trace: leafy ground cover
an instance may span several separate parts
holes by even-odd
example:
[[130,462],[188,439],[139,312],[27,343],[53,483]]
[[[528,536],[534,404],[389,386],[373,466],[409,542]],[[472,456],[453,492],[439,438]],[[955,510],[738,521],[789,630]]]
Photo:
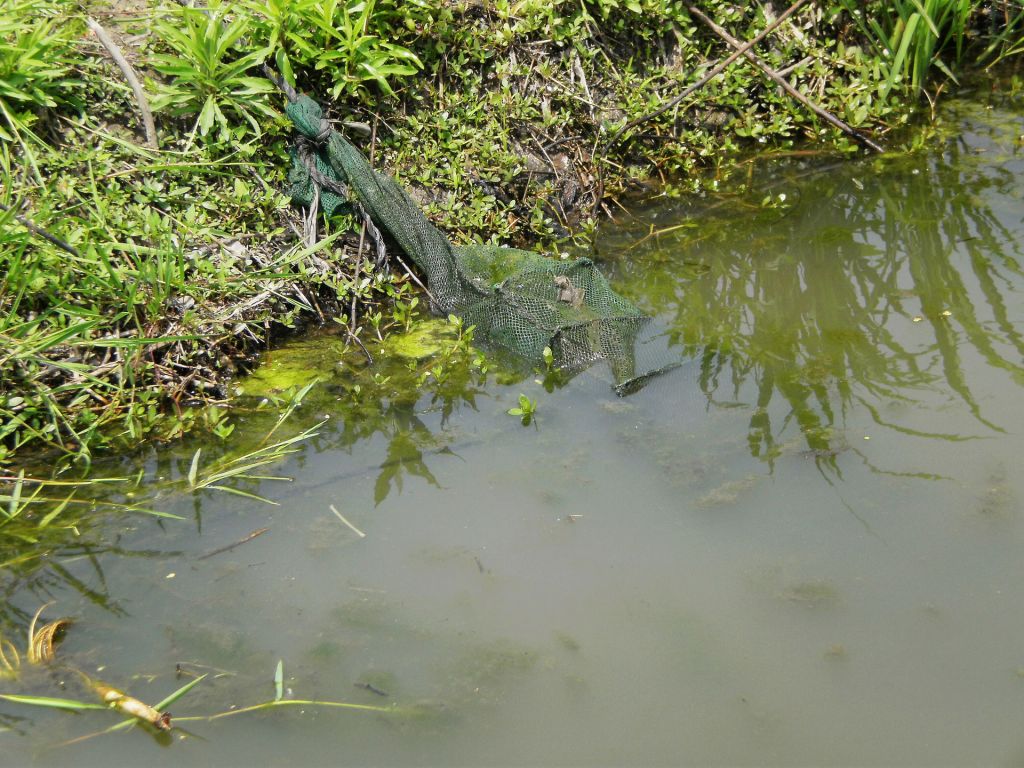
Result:
[[[410,324],[420,310],[413,279],[394,258],[390,269],[372,270],[359,232],[344,213],[327,222],[293,209],[285,195],[289,128],[280,113],[282,99],[260,68],[264,63],[328,105],[331,115],[362,141],[377,166],[397,176],[454,239],[552,247],[565,237],[585,238],[597,219],[616,212],[616,202],[653,179],[670,191],[697,185],[697,167],[728,168],[728,159],[751,147],[805,145],[840,152],[857,152],[857,143],[813,114],[743,57],[674,108],[653,114],[730,52],[698,14],[705,14],[743,41],[750,39],[782,12],[775,6],[702,0],[694,6],[672,0],[450,0],[278,0],[188,5],[56,0],[0,0],[0,466],[87,464],[94,454],[153,438],[169,439],[201,426],[224,440],[230,435],[230,380],[273,338],[308,323],[331,326],[357,347]],[[932,101],[968,66],[989,65],[1020,54],[1024,13],[1015,2],[835,2],[803,5],[756,49],[759,56],[806,97],[878,141],[909,120],[922,94]],[[156,136],[147,137],[141,112],[155,112]],[[143,100],[126,79],[125,66],[138,74]]]

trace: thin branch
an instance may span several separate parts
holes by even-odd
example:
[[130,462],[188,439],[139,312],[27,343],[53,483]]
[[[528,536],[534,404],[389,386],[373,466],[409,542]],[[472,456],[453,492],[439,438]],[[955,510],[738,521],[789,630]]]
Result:
[[121,71],[131,88],[138,105],[146,136],[146,146],[154,151],[158,149],[157,135],[154,120],[141,84],[133,68],[124,56],[120,49],[100,24],[93,19],[86,17],[86,23],[110,55]]
[[371,355],[364,344],[359,338],[357,334],[350,331],[348,331],[348,339],[355,342],[366,357],[369,365],[373,365],[374,361]]
[[338,519],[361,538],[365,538],[366,534],[356,527],[341,514],[333,504],[329,504],[329,508]]
[[672,109],[685,99],[704,86],[721,73],[731,64],[774,31],[778,26],[809,0],[797,0],[791,6],[757,35],[715,66],[696,82],[657,109],[628,122],[613,135],[602,147],[600,153],[600,160],[597,164],[597,181],[592,215],[596,215],[603,202],[605,188],[604,181],[604,161],[610,148],[616,144],[627,131]]
[[[695,83],[688,87],[681,93],[654,111],[632,120],[617,131],[606,144],[602,155],[609,148],[618,142],[625,132],[666,112],[709,82],[723,71],[741,56],[747,55],[750,49],[770,34],[783,22],[809,0],[797,0],[791,6],[756,36],[741,46],[732,54],[714,67]],[[700,14],[692,6],[688,9],[692,13]]]
[[869,138],[860,133],[839,118],[813,102],[794,88],[788,81],[771,68],[768,64],[744,47],[724,29],[718,25],[702,12],[694,7],[689,5],[688,12],[702,21],[716,34],[736,49],[768,77],[779,85],[791,96],[815,114],[853,138],[862,144],[879,153],[884,153],[884,149]]
[[[31,232],[43,238],[58,247],[64,250],[77,258],[81,257],[80,252],[73,246],[36,225],[28,219],[14,212],[14,218]],[[7,211],[13,210],[8,206],[0,203],[0,210]]]
[[234,549],[256,538],[269,531],[268,527],[263,527],[253,531],[238,541],[218,548],[196,558],[198,560],[204,560]]
[[396,253],[394,256],[409,278],[424,291],[430,301],[432,306],[439,306],[427,286],[421,281],[400,256]]

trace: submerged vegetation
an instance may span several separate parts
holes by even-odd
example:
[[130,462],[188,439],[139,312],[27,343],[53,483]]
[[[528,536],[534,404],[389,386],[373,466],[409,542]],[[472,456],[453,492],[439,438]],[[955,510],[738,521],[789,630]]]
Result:
[[[283,662],[279,661],[274,674],[275,694],[273,699],[255,704],[233,708],[212,714],[172,717],[168,709],[206,679],[209,673],[196,675],[152,706],[125,692],[87,674],[75,667],[62,665],[61,672],[72,674],[83,690],[91,696],[91,700],[0,692],[0,699],[15,704],[81,713],[96,710],[113,712],[125,719],[109,727],[72,739],[59,746],[70,746],[95,737],[106,735],[137,726],[142,727],[157,737],[158,743],[167,743],[167,735],[173,731],[181,731],[180,722],[209,721],[285,707],[301,707],[307,709],[335,709],[361,713],[409,717],[423,717],[432,715],[430,708],[423,706],[376,705],[344,701],[297,699],[283,694]],[[36,613],[31,624],[25,656],[30,664],[38,666],[55,666],[54,636],[68,627],[71,622],[60,618],[36,629],[36,621],[47,606],[43,605]],[[18,677],[21,670],[21,657],[13,643],[0,637],[0,679]],[[13,662],[2,652],[5,644]],[[62,691],[67,686],[63,683],[59,686]],[[182,739],[190,734],[182,732]]]

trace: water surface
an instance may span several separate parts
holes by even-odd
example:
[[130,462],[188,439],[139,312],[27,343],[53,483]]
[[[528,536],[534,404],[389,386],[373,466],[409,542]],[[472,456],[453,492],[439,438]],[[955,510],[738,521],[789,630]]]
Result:
[[[653,316],[685,366],[627,399],[616,398],[599,368],[554,388],[539,375],[466,372],[410,389],[402,360],[368,371],[337,364],[296,417],[306,425],[327,417],[318,437],[272,471],[294,480],[239,486],[279,502],[279,507],[216,491],[188,495],[151,492],[150,505],[187,518],[182,522],[132,518],[84,534],[91,546],[66,553],[9,588],[9,629],[49,598],[75,620],[60,657],[153,703],[185,682],[175,668],[212,674],[171,710],[178,716],[207,714],[274,698],[273,668],[283,660],[285,697],[424,707],[419,717],[305,708],[186,723],[164,744],[138,730],[52,747],[117,722],[105,712],[70,715],[0,703],[0,764],[183,765],[388,764],[478,765],[1017,764],[1024,760],[1024,619],[1020,457],[1024,447],[1021,243],[1024,239],[1024,112],[1020,99],[995,93],[948,100],[917,152],[858,160],[799,155],[754,158],[743,173],[700,196],[649,200],[600,234],[595,250],[617,287]],[[29,672],[3,689],[42,695],[84,695],[60,672]],[[145,469],[152,479],[184,476],[196,446],[186,445],[151,458]],[[538,402],[536,420],[526,428],[507,413],[522,392]],[[263,526],[270,531],[232,550],[199,559]],[[330,511],[331,504],[366,536],[361,539]],[[255,417],[245,417],[239,431],[266,429]]]

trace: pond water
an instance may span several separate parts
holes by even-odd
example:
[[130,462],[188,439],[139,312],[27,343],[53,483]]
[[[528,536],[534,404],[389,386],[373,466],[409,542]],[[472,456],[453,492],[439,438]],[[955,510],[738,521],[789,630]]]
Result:
[[[149,506],[185,519],[119,518],[82,534],[37,569],[7,582],[7,636],[48,599],[58,601],[45,615],[75,617],[58,658],[153,704],[203,671],[209,676],[170,709],[177,719],[272,701],[280,659],[283,698],[398,707],[393,714],[302,705],[209,720],[186,720],[165,740],[134,729],[55,747],[118,722],[107,712],[66,713],[0,702],[0,765],[255,765],[318,764],[455,765],[1020,764],[1024,759],[1024,472],[1022,245],[1024,241],[1024,103],[997,90],[944,102],[938,124],[911,154],[852,160],[800,154],[754,158],[718,190],[630,207],[594,246],[615,285],[652,315],[685,365],[625,399],[613,395],[606,372],[594,368],[557,387],[532,373],[467,371],[403,383],[433,361],[334,366],[295,415],[304,426],[328,419],[295,455],[261,471],[293,479],[237,485],[280,505],[215,490],[189,494],[160,491],[160,480],[188,475],[195,444],[155,454],[143,468],[154,489],[140,491]],[[0,683],[5,692],[87,698],[75,676],[57,667]],[[507,414],[522,392],[538,404],[532,425]],[[332,342],[320,336],[297,346],[308,367]],[[240,434],[268,429],[254,414],[238,418]],[[267,533],[210,556],[263,527]]]

